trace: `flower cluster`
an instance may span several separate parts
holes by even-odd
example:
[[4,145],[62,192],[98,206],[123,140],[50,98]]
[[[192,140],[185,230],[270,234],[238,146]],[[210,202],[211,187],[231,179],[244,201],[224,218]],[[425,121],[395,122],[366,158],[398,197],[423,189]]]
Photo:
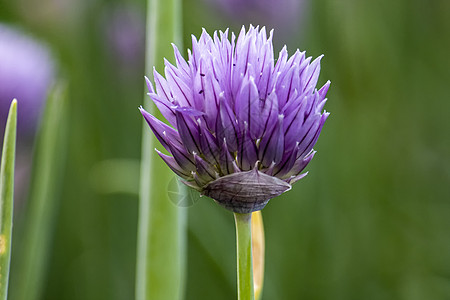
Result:
[[316,86],[320,71],[320,57],[311,62],[311,58],[298,50],[290,57],[285,46],[281,51],[275,64],[271,31],[268,37],[265,28],[250,27],[247,33],[244,27],[236,39],[234,33],[228,40],[228,32],[214,32],[213,38],[204,30],[199,40],[192,36],[192,51],[188,51],[188,62],[184,59],[174,44],[176,66],[165,60],[165,78],[154,70],[155,91],[150,81],[146,79],[151,98],[172,127],[157,119],[142,108],[141,112],[159,141],[171,156],[158,152],[167,165],[189,186],[212,198],[225,207],[235,212],[246,213],[262,209],[270,199],[290,189],[292,184],[306,175],[301,173],[314,156],[313,147],[329,114],[323,111],[326,96],[330,83],[328,82],[317,91]]

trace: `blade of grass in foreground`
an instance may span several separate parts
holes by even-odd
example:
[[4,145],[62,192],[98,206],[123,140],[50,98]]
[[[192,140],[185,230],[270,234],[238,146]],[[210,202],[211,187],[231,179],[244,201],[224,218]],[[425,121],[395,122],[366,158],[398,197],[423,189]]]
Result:
[[15,269],[12,278],[11,294],[12,299],[25,300],[39,299],[46,276],[46,268],[49,257],[49,250],[51,242],[54,222],[58,205],[58,190],[61,185],[62,173],[65,159],[66,133],[67,120],[66,109],[67,99],[66,88],[64,83],[56,86],[49,95],[39,132],[36,141],[36,145],[33,162],[30,190],[22,229],[23,238],[19,243],[14,262]]
[[[143,121],[142,151],[138,232],[136,283],[136,300],[150,300],[182,299],[184,294],[185,257],[186,247],[186,210],[176,206],[169,200],[167,188],[173,174],[153,149],[158,145],[157,139],[152,136],[147,124]],[[147,0],[147,15],[146,74],[152,74],[153,65],[160,71],[163,67],[163,57],[173,57],[171,43],[177,44],[181,48],[181,0]],[[145,105],[146,110],[158,118],[162,118],[152,103],[151,105]],[[149,103],[150,99],[146,95],[144,103]]]
[[7,300],[10,261],[11,240],[12,232],[13,200],[14,188],[14,177],[15,155],[16,136],[17,116],[17,102],[14,98],[11,105],[8,116],[3,143],[2,154],[0,169],[0,253],[0,300]]

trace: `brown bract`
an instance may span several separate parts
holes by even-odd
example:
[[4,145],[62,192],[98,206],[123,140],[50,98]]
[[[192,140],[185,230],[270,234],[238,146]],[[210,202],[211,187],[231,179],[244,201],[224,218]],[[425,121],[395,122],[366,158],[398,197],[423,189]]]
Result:
[[203,189],[202,193],[207,196],[213,199],[218,203],[228,209],[238,213],[248,213],[263,209],[269,200],[291,189],[291,185],[276,177],[270,176],[255,169],[250,171],[235,173],[221,177],[211,182]]

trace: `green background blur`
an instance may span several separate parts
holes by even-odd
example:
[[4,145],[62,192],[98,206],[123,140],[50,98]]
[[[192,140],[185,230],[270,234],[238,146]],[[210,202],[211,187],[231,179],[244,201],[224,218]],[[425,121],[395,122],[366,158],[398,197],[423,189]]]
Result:
[[[286,43],[291,54],[297,47],[314,57],[325,53],[319,84],[332,80],[326,108],[331,114],[316,146],[317,155],[307,168],[309,176],[297,183],[292,191],[271,201],[263,211],[266,234],[266,273],[263,299],[445,300],[450,298],[450,0],[400,0],[314,0],[303,7],[301,27],[275,30],[275,53]],[[60,64],[60,74],[69,84],[69,127],[67,160],[64,176],[54,181],[59,188],[59,205],[54,227],[54,235],[41,299],[133,299],[135,270],[140,144],[142,118],[137,108],[144,100],[144,53],[139,54],[137,65],[125,70],[111,52],[105,38],[105,13],[112,7],[134,6],[143,19],[145,14],[145,1],[0,0],[0,21],[17,25],[48,43]],[[203,197],[188,209],[188,266],[186,299],[234,299],[236,294],[234,225],[232,214]],[[190,34],[200,35],[202,26],[210,32],[229,27],[235,31],[240,29],[239,21],[232,21],[202,0],[187,0],[183,2],[184,48],[190,48]],[[16,206],[16,224],[19,229],[26,204]],[[14,280],[14,248],[11,272]],[[112,170],[104,166],[111,162]],[[14,285],[10,297],[14,300]]]

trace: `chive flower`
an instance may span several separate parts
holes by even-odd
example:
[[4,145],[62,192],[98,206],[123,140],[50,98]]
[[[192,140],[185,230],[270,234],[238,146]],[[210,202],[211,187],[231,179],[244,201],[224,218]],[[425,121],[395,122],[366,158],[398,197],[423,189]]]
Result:
[[214,200],[226,208],[238,213],[248,213],[262,209],[273,198],[291,189],[291,185],[308,174],[302,172],[315,154],[313,147],[329,114],[323,110],[329,85],[329,81],[317,91],[316,86],[320,71],[320,56],[311,62],[311,57],[306,57],[305,53],[298,50],[290,57],[284,46],[275,62],[272,41],[273,31],[267,36],[265,28],[250,27],[248,31],[243,27],[236,40],[233,32],[228,40],[228,30],[215,32],[212,38],[204,29],[199,41],[192,35],[192,51],[188,50],[188,61],[184,59],[174,44],[176,66],[165,60],[165,78],[154,70],[155,89],[146,77],[150,97],[171,126],[161,121],[140,107],[140,111],[158,140],[171,155],[167,155],[156,150],[169,167],[182,178],[182,182]]

